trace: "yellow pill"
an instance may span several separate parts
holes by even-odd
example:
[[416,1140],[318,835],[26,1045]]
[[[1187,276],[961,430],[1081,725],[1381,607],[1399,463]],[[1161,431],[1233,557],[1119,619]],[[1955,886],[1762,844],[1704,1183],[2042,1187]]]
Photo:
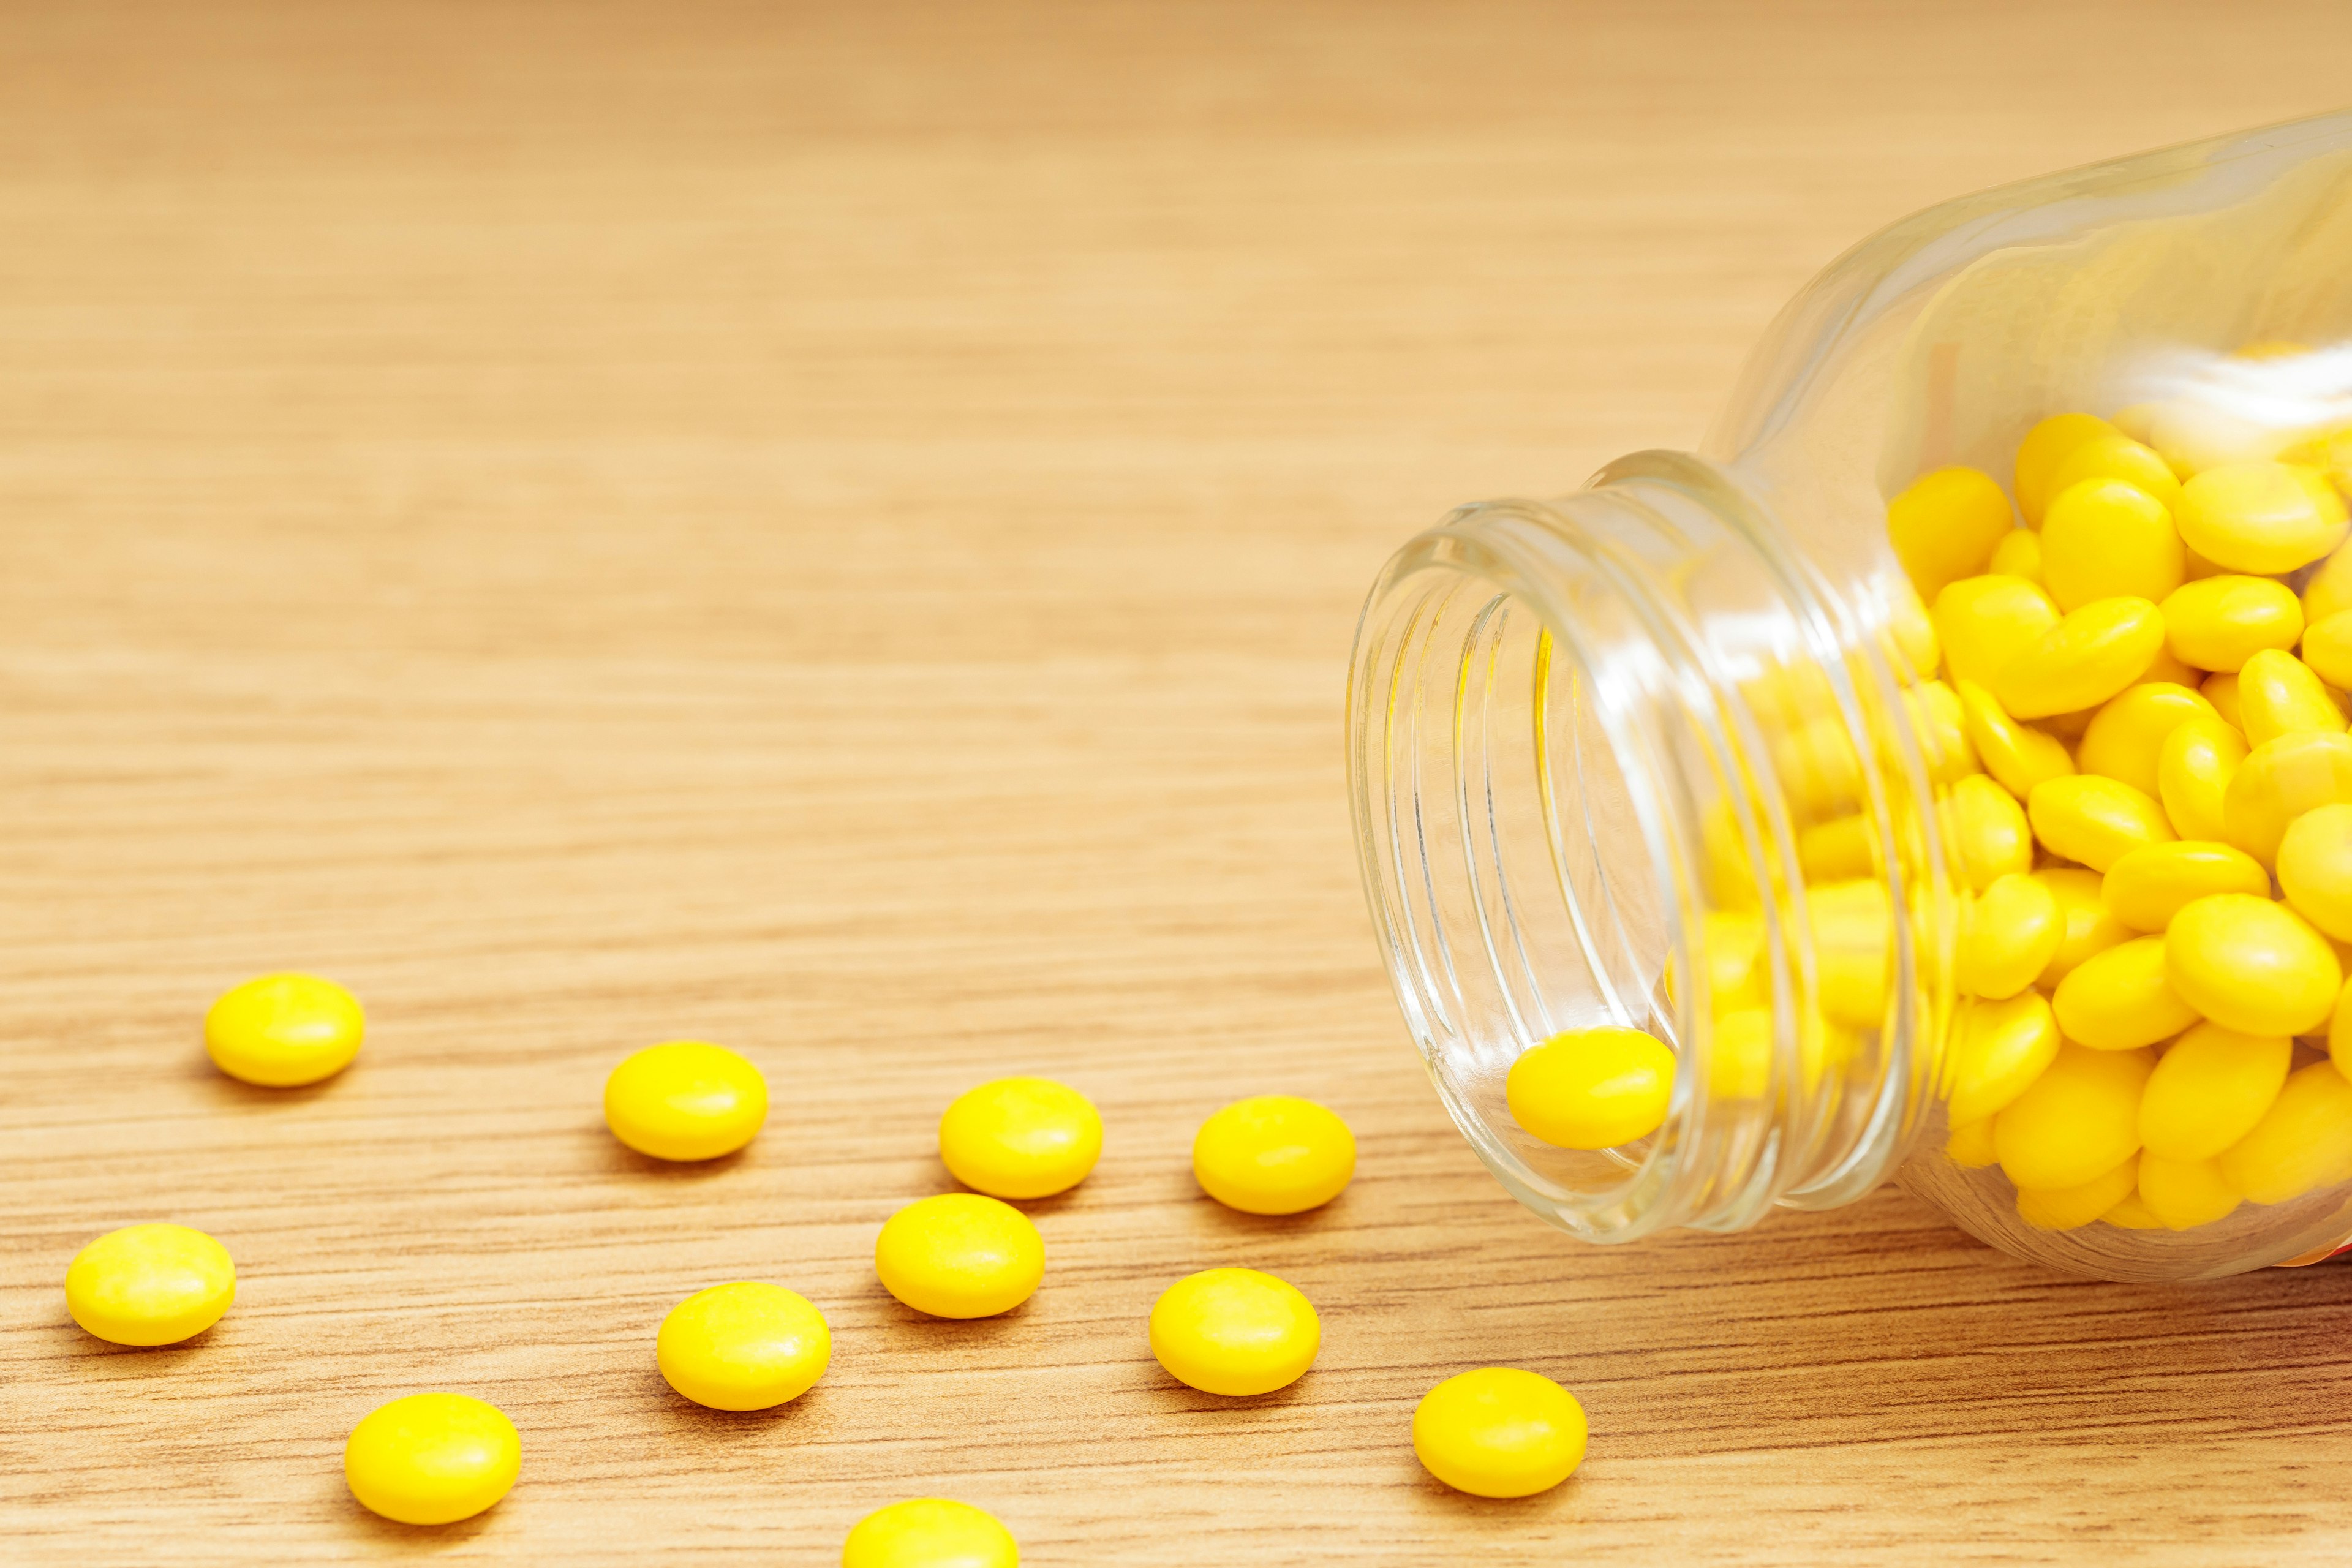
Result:
[[2326,554],[2343,542],[2347,530],[2346,504],[2309,469],[2272,460],[2225,464],[2200,473],[2183,487],[2174,518],[2184,542],[2200,554],[2235,572],[2262,574],[2292,573]]
[[1197,1132],[1192,1150],[1193,1173],[1204,1191],[1229,1208],[1262,1215],[1289,1215],[1313,1209],[1336,1198],[1350,1181],[1356,1163],[1356,1142],[1345,1121],[1321,1104],[1294,1096],[1263,1094],[1229,1104],[1207,1119]]
[[2033,871],[2032,879],[2049,890],[2056,902],[2065,929],[2056,954],[2037,977],[2036,984],[2051,991],[2084,962],[2132,938],[2132,931],[2114,918],[2104,903],[2102,875],[2082,868],[2054,867]]
[[2032,838],[2024,811],[2014,796],[1986,774],[1972,774],[1953,784],[1948,800],[1948,821],[1970,889],[1980,893],[2001,877],[2031,871],[2032,864]]
[[2352,608],[2352,550],[2337,549],[2318,566],[2305,584],[2301,596],[2305,626],[2315,626]]
[[1977,997],[1998,1001],[2026,990],[2057,955],[2066,934],[2066,921],[2052,890],[2028,874],[2011,874],[1996,879],[1975,901],[1965,921],[1959,962],[1960,989]]
[[2147,936],[2124,942],[2084,961],[2059,983],[2051,999],[2058,1024],[2066,1039],[2098,1051],[2125,1051],[2163,1041],[2199,1020],[2199,1011],[2170,984],[2167,954],[2168,937]]
[[1947,1118],[1958,1126],[1988,1119],[2020,1097],[2055,1059],[2062,1043],[2050,1003],[2038,993],[2029,991],[2001,1001],[1968,1003],[1955,1030],[1950,1065],[1951,1085]]
[[2072,1230],[2097,1221],[2135,1193],[2137,1181],[2137,1158],[2136,1154],[2108,1172],[2075,1186],[2063,1189],[2020,1189],[2016,1194],[2019,1216],[2033,1228],[2054,1231]]
[[2160,681],[2197,689],[2207,677],[2207,672],[2186,664],[2173,655],[2168,647],[2159,647],[2157,655],[2141,677],[2142,683]]
[[2050,416],[2036,424],[2021,443],[2015,458],[2014,487],[2020,511],[2030,527],[2040,526],[2048,500],[2056,493],[2050,482],[2060,464],[2089,440],[2121,434],[2114,424],[2087,413],[2065,413]]
[[2175,841],[2133,850],[2114,862],[2103,883],[2103,899],[2116,919],[2137,932],[2163,932],[2179,910],[2198,899],[2218,893],[2240,893],[2266,898],[2271,883],[2267,873],[2248,854],[2226,844],[2210,841]]
[[2252,1131],[2216,1158],[2215,1164],[2222,1182],[2252,1202],[2267,1205],[2285,1202],[2308,1192],[2352,1178],[2352,1083],[2330,1062],[2317,1062],[2292,1072],[2275,1101]]
[[2290,1068],[2294,1042],[2285,1037],[2251,1037],[2209,1022],[2189,1028],[2165,1051],[2148,1082],[2139,1110],[2139,1132],[2144,1148],[2163,1158],[2184,1162],[2204,1161],[2219,1154],[2252,1130],[2275,1100]]
[[2264,897],[2219,893],[2189,903],[2175,916],[2165,935],[2167,981],[2181,999],[2208,1019],[2248,1035],[2293,1036],[2315,1031],[2328,1019],[2344,977],[2334,948],[2299,915]]
[[2155,604],[2142,597],[2112,597],[2094,601],[2070,612],[2032,645],[2003,666],[1988,685],[2005,710],[2016,718],[2035,720],[2101,705],[2142,678],[2163,647],[2165,625]]
[[1830,816],[1852,809],[1862,798],[1864,781],[1863,763],[1842,718],[1823,717],[1808,721],[1775,742],[1772,749],[1775,775],[1790,798],[1813,816]]
[[1985,575],[1955,581],[1935,595],[1932,618],[1951,679],[1992,687],[1999,672],[2060,624],[2060,616],[2053,603],[2040,586],[2017,577]]
[[971,1319],[1002,1314],[1026,1300],[1042,1282],[1045,1260],[1042,1240],[1033,1223],[1017,1210],[994,1198],[971,1194],[945,1194],[919,1200],[898,1210],[883,1226],[876,1246],[876,1270],[887,1290],[903,1304],[935,1318]]
[[1952,1128],[1946,1144],[1946,1154],[1957,1164],[1965,1169],[1988,1168],[1998,1162],[1993,1138],[1993,1121],[1989,1119]]
[[2273,865],[2287,826],[2297,816],[2326,805],[2352,802],[2352,737],[2338,732],[2305,731],[2283,735],[2252,749],[2231,774],[2223,794],[2224,837],[2266,865]]
[[[1964,709],[1956,692],[1942,681],[1927,681],[1908,689],[1902,694],[1913,719],[1914,733],[1931,777],[1937,783],[1950,783],[1978,771],[1978,763],[1966,735]],[[1884,751],[1890,764],[1895,763],[1899,753],[1890,743]]]
[[2190,720],[2218,718],[2213,706],[2200,692],[2176,683],[2149,681],[2132,685],[2100,708],[2084,732],[2075,758],[2080,771],[2116,778],[2154,800],[2160,792],[2159,763],[2162,744],[2173,731]]
[[1710,903],[1724,909],[1751,910],[1760,908],[1760,894],[1743,831],[1733,801],[1717,797],[1702,812],[1700,830],[1702,872]]
[[1994,1141],[2001,1169],[2018,1188],[2060,1192],[2106,1175],[2138,1152],[2137,1116],[2141,1092],[2155,1063],[2154,1053],[2143,1050],[2103,1052],[2068,1044],[2027,1089],[1995,1118]]
[[2020,528],[2006,534],[1995,548],[1985,571],[1992,574],[2015,576],[2041,584],[2042,580],[2042,559],[2040,535]]
[[2051,506],[2071,488],[2093,479],[2120,479],[2147,492],[2169,511],[2178,511],[2182,489],[2178,477],[2158,453],[2146,444],[2119,434],[2094,437],[2076,446],[2051,470],[2047,491]]
[[1416,1406],[1411,1430],[1415,1454],[1433,1476],[1454,1489],[1482,1498],[1529,1497],[1558,1485],[1575,1470],[1587,1450],[1587,1423],[1580,1405],[1568,1391],[1549,1378],[1520,1369],[1492,1367],[1459,1373],[1432,1389]]
[[1769,1007],[1754,1007],[1723,1015],[1716,1020],[1708,1058],[1707,1079],[1710,1093],[1718,1100],[1754,1100],[1764,1098],[1770,1085],[1776,1016]]
[[1907,583],[1896,584],[1887,595],[1887,630],[1901,667],[1900,675],[1906,682],[1934,677],[1940,665],[1940,646],[1922,596]]
[[281,973],[248,981],[226,992],[213,1004],[205,1019],[205,1048],[216,1067],[234,1079],[266,1087],[291,1087],[320,1081],[347,1067],[361,1047],[365,1024],[360,1005],[349,991],[332,982],[304,974]]
[[676,1041],[647,1047],[625,1058],[608,1078],[603,1100],[608,1127],[624,1144],[646,1155],[673,1162],[703,1161],[730,1153],[747,1145],[763,1124],[769,1106],[765,1080],[752,1063],[732,1051],[707,1042]]
[[[2126,1229],[2155,1230],[2167,1228],[2165,1222],[2149,1208],[2135,1191],[2117,1202],[2116,1205],[2100,1216],[2101,1222]],[[2137,1173],[2137,1164],[2136,1161],[2132,1167]]]
[[2218,716],[2214,719],[2187,721],[2168,734],[2158,752],[2158,797],[2170,825],[2183,839],[2221,841],[2227,833],[2224,805],[2228,787],[2249,751],[2240,732]]
[[2301,658],[2305,665],[2327,685],[2339,689],[2352,685],[2352,611],[2344,611],[2311,625],[2302,634]]
[[2169,513],[2157,498],[2124,480],[2101,478],[2080,482],[2057,494],[2047,509],[2041,532],[2042,583],[2063,613],[2106,597],[2133,596],[2158,602],[2180,587],[2185,580],[2185,552]]
[[2289,649],[2305,634],[2303,606],[2291,590],[2273,578],[2223,574],[2184,584],[2161,600],[2158,607],[2165,622],[2168,651],[2188,665],[2209,671],[2236,672],[2255,652]]
[[2050,780],[2035,787],[2026,805],[2034,837],[2055,856],[2104,872],[2131,850],[2173,840],[2175,834],[2160,805],[2144,793],[2118,780],[2085,773]]
[[2189,1229],[2223,1218],[2242,1203],[2242,1196],[2223,1180],[2215,1161],[2180,1162],[2168,1160],[2144,1151],[2138,1166],[2138,1196],[2167,1227],[2176,1230]]
[[2239,678],[2236,672],[2210,674],[2200,685],[2200,689],[2214,706],[2218,716],[2233,729],[2239,729],[2242,722],[2239,689]]
[[1800,865],[1808,880],[1837,880],[1870,877],[1877,873],[1879,837],[1867,818],[1858,815],[1837,818],[1802,829],[1797,837]]
[[770,1408],[798,1397],[820,1379],[829,1362],[831,1344],[828,1326],[819,1310],[801,1295],[768,1282],[740,1281],[709,1288],[684,1300],[667,1315],[656,1335],[656,1363],[665,1380],[684,1398],[714,1409],[746,1411]]
[[1873,879],[1811,886],[1807,890],[1808,914],[1813,943],[1817,1001],[1829,1022],[1857,1029],[1875,1028],[1885,1020],[1894,942],[1892,904],[1885,883]]
[[1766,1004],[1770,998],[1770,974],[1765,949],[1765,931],[1760,916],[1750,912],[1709,910],[1701,919],[1701,950],[1709,985],[1711,1010],[1721,1014]]
[[1992,777],[2020,799],[2029,796],[2035,784],[2075,773],[2075,764],[2064,745],[2054,737],[2011,719],[1988,689],[1973,682],[1962,681],[1956,688],[1962,708],[1965,735],[1974,753]]
[[1036,1199],[1063,1192],[1077,1184],[1092,1170],[1100,1154],[1103,1134],[1101,1119],[1091,1100],[1065,1085],[1042,1078],[1016,1077],[986,1082],[957,1098],[942,1115],[938,1134],[941,1156],[950,1173],[968,1187],[1003,1199]]
[[1018,1545],[1010,1531],[992,1515],[968,1504],[946,1499],[922,1498],[890,1504],[866,1516],[850,1531],[843,1547],[842,1568],[1018,1568]]
[[1220,1268],[1195,1273],[1170,1287],[1157,1300],[1150,1316],[1149,1339],[1155,1359],[1177,1380],[1205,1393],[1232,1396],[1262,1394],[1289,1385],[1309,1369],[1319,1347],[1319,1321],[1307,1299],[1291,1285],[1271,1275],[1247,1268]]
[[227,1252],[215,1238],[191,1227],[168,1224],[141,1224],[109,1232],[83,1247],[68,1264],[64,1287],[68,1312],[80,1327],[99,1339],[132,1347],[177,1343],[209,1329],[233,1303],[236,1290],[235,1268]]
[[1612,1026],[1563,1032],[1529,1049],[1516,1060],[1507,1079],[1507,1101],[1514,1120],[1534,1136],[1559,1148],[1595,1150],[1629,1143],[1655,1131],[1665,1121],[1675,1072],[1675,1056],[1663,1043],[1643,1031]]
[[2283,836],[2277,854],[2277,877],[2290,906],[2326,935],[2340,941],[2352,941],[2352,805],[2336,804],[2318,807],[2293,820]]
[[344,1458],[347,1484],[357,1500],[376,1514],[403,1523],[437,1526],[481,1514],[507,1495],[519,1477],[520,1439],[511,1422],[495,1406],[471,1396],[430,1392],[394,1400],[365,1415],[350,1434]]
[[2261,422],[2246,419],[2189,399],[2174,399],[2156,406],[2147,440],[2166,458],[2168,467],[2185,478],[2229,463],[2275,458],[2292,439],[2292,433]]
[[2259,746],[2284,734],[2305,731],[2336,732],[2346,729],[2345,720],[2316,675],[2293,655],[2277,650],[2264,650],[2251,657],[2238,674],[2239,724],[2250,746]]
[[1931,598],[1951,581],[1981,574],[1996,545],[2015,525],[2009,500],[1995,480],[1976,469],[1953,466],[1919,478],[1888,504],[1887,531],[1897,558],[1920,595]]

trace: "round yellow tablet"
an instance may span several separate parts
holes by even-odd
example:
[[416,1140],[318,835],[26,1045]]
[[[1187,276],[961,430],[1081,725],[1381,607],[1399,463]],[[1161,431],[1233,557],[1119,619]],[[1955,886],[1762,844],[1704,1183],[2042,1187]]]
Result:
[[1339,1116],[1316,1102],[1291,1096],[1267,1095],[1239,1100],[1217,1111],[1203,1123],[1194,1141],[1192,1159],[1195,1178],[1212,1197],[1232,1208],[1260,1215],[1289,1215],[1315,1208],[1337,1197],[1352,1177],[1357,1154],[1352,1132]]
[[925,1498],[894,1503],[867,1515],[854,1527],[844,1543],[842,1568],[1018,1568],[1017,1542],[1002,1523],[980,1509],[951,1500]]
[[158,1346],[184,1341],[212,1326],[234,1301],[236,1277],[230,1256],[218,1241],[198,1230],[173,1224],[140,1224],[112,1231],[89,1243],[71,1259],[64,1282],[68,1308],[74,1321],[89,1332],[110,1342],[136,1346]]
[[1202,1392],[1235,1396],[1265,1394],[1286,1386],[1308,1370],[1319,1348],[1319,1320],[1307,1298],[1284,1280],[1256,1270],[1223,1267],[1195,1273],[1170,1287],[1158,1300],[1150,1316],[1149,1339],[1155,1358],[1174,1378]]
[[609,1077],[604,1092],[604,1113],[611,1131],[628,1147],[653,1157],[676,1162],[703,1161],[731,1153],[749,1143],[763,1124],[768,1110],[767,1085],[756,1067],[736,1052],[704,1041],[676,1041],[647,1047],[625,1059]]
[[1587,1424],[1581,1406],[1563,1386],[1539,1374],[1518,1369],[1494,1367],[1463,1373],[1440,1384],[1421,1400],[1412,1422],[1414,1453],[1434,1477],[1454,1489],[1482,1497],[1514,1498],[1532,1495],[1558,1485],[1576,1469],[1587,1451]]
[[1092,1169],[1101,1152],[1103,1128],[1097,1109],[1085,1096],[1060,1083],[1039,1078],[1017,1077],[997,1079],[971,1089],[953,1101],[941,1118],[939,1134],[941,1155],[950,1173],[966,1185],[998,1198],[1034,1200],[1075,1187]]
[[520,1445],[516,1428],[499,1408],[477,1398],[448,1393],[426,1393],[396,1399],[373,1411],[352,1430],[345,1450],[345,1479],[355,1499],[373,1511],[404,1524],[447,1524],[477,1515],[499,1502],[513,1486],[520,1468]]
[[898,1211],[884,1224],[876,1246],[876,1268],[886,1289],[905,1305],[932,1316],[959,1320],[1003,1313],[1028,1300],[1042,1281],[1045,1256],[1041,1237],[1025,1215],[993,1198],[971,1194],[945,1194],[919,1200]]
[[320,1081],[341,1070],[354,1058],[362,1042],[364,1017],[359,1003],[350,992],[331,981],[299,973],[278,973],[250,980],[223,994],[209,1008],[205,1022],[205,1045],[210,1058],[224,1074],[264,1087],[293,1087]]
[[818,1310],[801,1295],[771,1283],[744,1281],[711,1287],[684,1300],[667,1315],[656,1336],[656,1361],[663,1376],[679,1394],[704,1406],[729,1411],[763,1410],[796,1398],[817,1382],[828,1364],[831,1346],[828,1326]]

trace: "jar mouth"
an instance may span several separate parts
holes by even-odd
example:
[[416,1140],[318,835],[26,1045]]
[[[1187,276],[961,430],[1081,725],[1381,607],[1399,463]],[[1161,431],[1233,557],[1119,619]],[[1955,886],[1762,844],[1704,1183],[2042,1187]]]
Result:
[[[1759,886],[1798,861],[1793,825],[1743,807],[1738,776],[1768,762],[1671,587],[1713,573],[1755,601],[1740,635],[1780,644],[1784,664],[1817,669],[1819,631],[1773,598],[1780,591],[1702,501],[1676,485],[1634,483],[1619,465],[1616,481],[1556,502],[1507,501],[1465,508],[1404,547],[1375,584],[1360,630],[1349,699],[1352,793],[1365,887],[1402,1008],[1443,1101],[1482,1160],[1513,1194],[1552,1224],[1587,1239],[1624,1242],[1671,1226],[1741,1229],[1776,1203],[1842,1201],[1882,1181],[1917,1119],[1907,1005],[1865,1063],[1824,1083],[1804,1023],[1814,988],[1801,884],[1788,900],[1761,900],[1752,917],[1771,1042],[1769,1062],[1735,1066],[1720,1052],[1707,998],[1708,837],[1701,824],[1727,822]],[[1605,1025],[1647,1029],[1675,1051],[1678,1062],[1664,1123],[1646,1138],[1613,1149],[1572,1151],[1540,1142],[1509,1115],[1508,1068],[1526,1049],[1560,1032]],[[1727,1098],[1722,1083],[1759,1070],[1766,1080]],[[1658,454],[1658,468],[1698,465]]]

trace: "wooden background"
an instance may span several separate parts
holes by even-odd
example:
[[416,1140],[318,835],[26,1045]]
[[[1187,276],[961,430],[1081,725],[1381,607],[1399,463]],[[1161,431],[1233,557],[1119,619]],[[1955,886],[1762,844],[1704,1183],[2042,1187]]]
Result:
[[[1874,226],[1955,192],[2352,97],[2345,4],[0,4],[0,1553],[13,1563],[831,1563],[857,1516],[903,1495],[952,1494],[999,1513],[1035,1564],[2318,1561],[2352,1552],[2352,1267],[2157,1289],[2057,1279],[1980,1249],[1899,1194],[1733,1236],[1582,1248],[1511,1205],[1444,1121],[1398,1023],[1360,908],[1342,790],[1339,693],[1359,595],[1391,547],[1458,500],[1568,488],[1620,450],[1693,442],[1769,315],[1814,269]],[[947,1186],[931,1130],[954,1092],[1015,1069],[1062,1076],[1097,1098],[1110,1132],[1097,1173],[1037,1214],[1050,1273],[1025,1310],[976,1324],[921,1321],[880,1292],[869,1248],[893,1206]],[[524,1433],[522,1482],[478,1521],[425,1532],[361,1512],[340,1479],[342,1437],[379,1401],[438,1386],[493,1398]],[[1423,1478],[1406,1443],[1412,1402],[1443,1375],[1500,1362],[1562,1378],[1590,1410],[1591,1457],[1570,1485],[1519,1504],[1464,1499]],[[693,1289],[742,1276],[786,1282],[820,1303],[837,1336],[827,1380],[780,1413],[721,1416],[672,1397],[652,1363],[658,1318]],[[1146,1310],[1183,1272],[1230,1262],[1288,1277],[1323,1310],[1323,1358],[1291,1391],[1230,1403],[1173,1386],[1147,1355]],[[232,1315],[183,1348],[118,1351],[68,1323],[61,1272],[93,1234],[160,1217],[220,1236],[242,1273]],[[777,1110],[748,1153],[703,1170],[625,1154],[600,1127],[601,1079],[631,1048],[681,1035],[730,1042],[765,1068]],[[1360,1175],[1328,1212],[1276,1223],[1221,1211],[1189,1179],[1191,1131],[1218,1103],[1264,1089],[1324,1099],[1359,1129]],[[208,1069],[199,1016],[230,983],[289,966],[342,978],[373,1016],[356,1068],[312,1091],[251,1091]]]

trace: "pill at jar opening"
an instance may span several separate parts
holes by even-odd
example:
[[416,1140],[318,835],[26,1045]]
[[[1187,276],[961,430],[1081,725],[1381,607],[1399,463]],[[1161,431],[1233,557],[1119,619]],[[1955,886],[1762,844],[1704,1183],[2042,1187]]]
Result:
[[866,1516],[850,1531],[843,1547],[842,1568],[1018,1568],[1016,1541],[1000,1521],[984,1510],[953,1500],[923,1497],[890,1504]]
[[945,1194],[919,1200],[898,1210],[883,1226],[876,1245],[876,1271],[887,1291],[907,1307],[931,1316],[950,1319],[988,1318],[1009,1310],[1029,1299],[1042,1282],[1045,1262],[1043,1242],[1034,1224],[1019,1211],[996,1199],[975,1194]]
[[1195,1178],[1209,1195],[1229,1207],[1254,1214],[1287,1215],[1316,1208],[1338,1197],[1351,1179],[1357,1157],[1353,1134],[1340,1116],[1314,1101],[1288,1095],[1261,1095],[1237,1101],[1209,1116],[1196,1134],[1192,1155]]
[[1415,1454],[1433,1476],[1456,1489],[1485,1498],[1516,1498],[1534,1495],[1563,1482],[1580,1465],[1587,1446],[1587,1423],[1580,1405],[1568,1391],[1553,1380],[1523,1369],[1487,1367],[1457,1374],[1433,1387],[1417,1405],[1411,1429]]
[[1083,1180],[1099,1158],[1103,1138],[1102,1120],[1091,1101],[1070,1087],[1043,1078],[1015,1077],[985,1082],[958,1097],[942,1115],[938,1137],[943,1162],[959,1182],[1000,1199],[1035,1199],[1066,1191]]
[[213,1003],[204,1022],[206,1050],[214,1063],[228,1076],[263,1087],[295,1087],[320,1081],[347,1068],[362,1047],[365,1021],[360,1004],[349,991],[333,982],[299,973],[261,976],[231,988]]
[[603,1099],[608,1125],[622,1142],[646,1155],[674,1162],[698,1162],[730,1154],[748,1144],[763,1125],[769,1106],[765,1079],[750,1061],[730,1049],[707,1042],[676,1041],[647,1047],[625,1059],[609,1076]]
[[1558,1147],[1588,1150],[1615,1147],[1649,1135],[1665,1121],[1675,1073],[1675,1057],[1660,1040],[1640,1030],[1606,1026],[1563,1032],[1528,1050],[1513,1064],[1506,1082],[1507,1103],[1515,1121],[1538,1139]]
[[236,1294],[235,1268],[226,1249],[213,1237],[186,1226],[151,1223],[121,1227],[94,1239],[77,1253],[66,1269],[65,1292],[69,1315],[88,1332],[109,1342],[144,1347],[176,1343],[202,1332],[222,1318]]
[[1229,1396],[1260,1395],[1290,1384],[1307,1371],[1319,1349],[1319,1319],[1306,1297],[1288,1282],[1253,1268],[1221,1268],[1200,1271],[1171,1286],[1156,1301],[1149,1320],[1149,1341],[1155,1358],[1173,1378],[1202,1392]]
[[352,1431],[345,1450],[345,1479],[355,1499],[373,1512],[403,1523],[436,1526],[470,1518],[492,1507],[512,1489],[520,1471],[520,1442],[513,1424],[495,1406],[478,1399],[451,1393],[426,1393],[396,1399],[372,1411]]
[[1887,531],[1900,563],[1921,595],[1931,598],[1952,580],[1981,574],[1997,543],[2014,528],[2010,500],[1991,477],[1963,466],[1932,471],[1915,481],[1888,504]]

